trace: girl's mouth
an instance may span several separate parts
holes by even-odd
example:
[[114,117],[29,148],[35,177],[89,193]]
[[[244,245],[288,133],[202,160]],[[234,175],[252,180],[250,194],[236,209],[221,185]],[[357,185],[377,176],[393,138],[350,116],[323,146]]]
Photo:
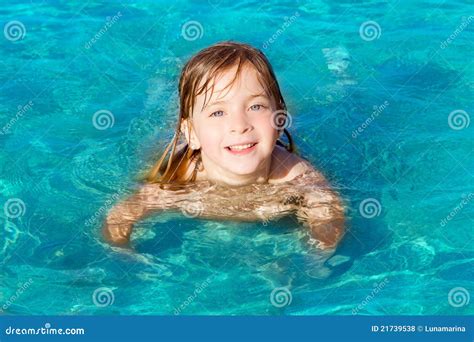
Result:
[[233,145],[225,147],[226,150],[235,155],[241,155],[249,153],[255,150],[257,144],[256,142],[254,143],[249,143],[237,145]]

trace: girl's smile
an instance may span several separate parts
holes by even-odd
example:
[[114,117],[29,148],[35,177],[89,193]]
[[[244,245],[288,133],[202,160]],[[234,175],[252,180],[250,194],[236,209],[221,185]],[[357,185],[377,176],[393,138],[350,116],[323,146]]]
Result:
[[226,148],[228,151],[234,155],[244,155],[249,153],[255,150],[255,148],[258,143],[256,142],[248,142],[250,143],[245,143],[228,146]]

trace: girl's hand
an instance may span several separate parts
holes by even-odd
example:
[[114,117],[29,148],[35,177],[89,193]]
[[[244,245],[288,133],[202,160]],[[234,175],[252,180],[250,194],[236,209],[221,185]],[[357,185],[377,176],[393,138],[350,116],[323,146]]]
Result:
[[131,234],[133,229],[133,224],[129,222],[115,223],[111,223],[107,219],[104,225],[102,232],[105,240],[114,245],[122,246],[129,243]]
[[106,241],[115,245],[122,246],[129,243],[133,228],[133,225],[139,217],[137,211],[132,209],[137,208],[136,199],[132,198],[118,204],[110,210],[104,223],[102,231],[104,237]]
[[102,232],[105,240],[114,245],[123,246],[129,243],[133,228],[134,223],[144,218],[151,213],[169,207],[173,207],[172,203],[173,197],[164,192],[158,185],[152,184],[148,184],[143,186],[133,195],[117,204],[110,210],[103,226]]
[[345,234],[345,226],[344,207],[340,197],[336,192],[331,189],[327,181],[321,176],[314,176],[313,187],[309,184],[304,190],[304,199],[297,210],[297,217],[309,230],[312,238],[316,241],[319,248],[327,250],[334,249]]
[[309,218],[309,227],[312,238],[316,240],[318,247],[324,250],[335,249],[340,241],[344,235],[345,231],[345,223],[344,218],[340,217],[336,217],[323,221],[313,221]]

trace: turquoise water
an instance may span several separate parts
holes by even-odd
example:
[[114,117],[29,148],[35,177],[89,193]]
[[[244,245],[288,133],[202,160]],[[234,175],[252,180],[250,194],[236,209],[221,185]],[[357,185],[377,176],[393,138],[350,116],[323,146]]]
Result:
[[[257,1],[235,2],[119,3],[39,1],[33,0],[20,4],[12,1],[1,6],[2,27],[12,21],[21,21],[20,37],[13,31],[0,37],[0,127],[0,183],[1,198],[0,272],[0,308],[7,314],[205,314],[217,315],[406,314],[473,314],[473,305],[466,302],[474,290],[473,124],[466,124],[474,112],[472,97],[474,85],[473,8],[468,1],[282,2],[278,5]],[[274,66],[293,119],[290,129],[303,156],[323,171],[346,200],[349,231],[333,257],[325,262],[305,241],[303,232],[292,217],[268,224],[201,221],[167,213],[139,223],[132,245],[135,252],[111,248],[102,242],[99,227],[108,206],[137,186],[137,175],[147,169],[173,132],[177,107],[176,87],[181,65],[197,50],[225,39],[248,42],[263,49]],[[93,115],[100,110],[111,111],[113,120],[94,126]],[[358,30],[367,21],[376,21],[375,32]],[[192,21],[198,21],[197,32],[181,30]],[[375,207],[375,212],[360,210],[368,198]]]

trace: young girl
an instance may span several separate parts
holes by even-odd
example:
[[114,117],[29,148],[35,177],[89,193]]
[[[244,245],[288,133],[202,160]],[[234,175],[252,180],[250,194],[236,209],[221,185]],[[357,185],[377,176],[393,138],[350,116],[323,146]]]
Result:
[[[105,223],[103,232],[106,239],[117,246],[129,243],[134,223],[151,214],[166,210],[181,210],[184,214],[209,219],[229,219],[250,221],[275,219],[293,213],[307,228],[311,236],[311,242],[324,249],[335,247],[344,234],[344,221],[343,208],[337,194],[330,189],[324,177],[305,160],[296,155],[292,138],[286,128],[290,118],[277,81],[271,66],[262,52],[248,45],[234,42],[222,42],[202,50],[189,60],[182,71],[179,83],[180,111],[174,137],[148,175],[146,183],[133,195],[110,210]],[[282,134],[286,135],[287,144],[280,140]]]

